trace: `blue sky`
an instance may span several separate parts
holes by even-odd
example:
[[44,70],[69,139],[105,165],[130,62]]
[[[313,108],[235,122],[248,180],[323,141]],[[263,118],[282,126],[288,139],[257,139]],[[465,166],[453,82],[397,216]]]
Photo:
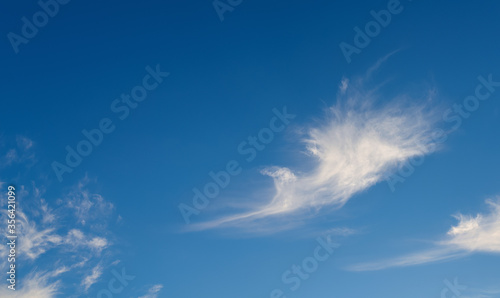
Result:
[[[370,1],[120,1],[94,2],[41,0],[3,3],[2,50],[3,87],[0,94],[6,108],[0,111],[0,164],[2,235],[7,235],[7,186],[16,186],[18,246],[16,291],[9,290],[4,277],[0,297],[371,297],[450,297],[473,298],[500,297],[500,188],[498,184],[500,107],[499,4],[494,2]],[[7,272],[7,245],[0,246],[1,272]]]

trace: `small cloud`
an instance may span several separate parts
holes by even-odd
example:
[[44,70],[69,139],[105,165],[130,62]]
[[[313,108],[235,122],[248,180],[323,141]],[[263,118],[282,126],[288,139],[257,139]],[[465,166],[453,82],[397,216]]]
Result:
[[105,238],[99,237],[94,237],[91,239],[88,237],[81,231],[77,229],[73,229],[68,232],[68,234],[65,239],[65,243],[69,246],[73,247],[74,250],[79,249],[83,247],[89,248],[99,253],[108,246],[108,242]]
[[397,49],[383,57],[378,60],[377,61],[377,62],[368,69],[365,75],[365,78],[370,78],[374,72],[378,70],[389,58],[401,50],[399,49]]
[[17,136],[16,139],[17,145],[21,150],[25,151],[29,149],[33,146],[33,141],[26,137],[22,136]]
[[63,267],[60,267],[52,272],[51,277],[56,277],[63,273],[65,273],[69,271],[70,271],[71,268],[70,268],[66,266],[61,266]]
[[349,83],[349,79],[348,79],[344,77],[345,78],[342,78],[339,88],[340,93],[343,95],[347,91]]
[[104,219],[113,211],[114,207],[112,203],[106,201],[101,195],[89,192],[85,187],[87,181],[80,181],[78,187],[74,191],[70,192],[65,199],[67,208],[72,209],[79,223],[84,226],[90,221],[101,221]]
[[90,247],[96,250],[100,251],[105,248],[107,247],[108,243],[106,239],[104,238],[98,237],[96,237],[94,238],[88,242],[89,247]]
[[96,283],[98,279],[102,274],[102,267],[99,263],[98,265],[94,267],[90,275],[86,276],[82,282],[81,284],[84,288],[84,291],[87,292],[90,287],[95,283]]
[[45,223],[52,223],[54,222],[56,218],[53,210],[50,208],[49,207],[47,203],[44,199],[40,199],[40,207],[42,215],[42,222]]
[[459,251],[445,247],[446,248],[435,248],[404,256],[373,262],[369,262],[352,265],[345,268],[350,271],[376,271],[394,267],[404,267],[417,265],[460,258],[466,256],[467,253]]
[[75,229],[73,229],[68,232],[68,235],[66,239],[66,242],[71,243],[81,243],[84,239],[84,235],[82,231]]
[[19,159],[17,152],[15,149],[10,149],[6,154],[4,159],[5,159],[6,166],[7,165],[9,165],[13,163],[18,161]]
[[460,214],[453,216],[459,221],[457,225],[451,227],[444,238],[440,241],[436,243],[434,248],[427,250],[404,256],[376,262],[359,264],[351,266],[347,269],[354,271],[368,271],[379,270],[394,267],[403,267],[453,259],[463,257],[472,253],[493,253],[500,254],[500,197],[495,200],[487,200],[486,203],[489,207],[489,213],[479,214],[475,216]]
[[152,286],[145,295],[138,297],[139,298],[157,298],[159,293],[163,287],[163,285],[159,284]]
[[2,165],[9,166],[13,164],[24,164],[28,166],[32,166],[35,162],[35,156],[32,149],[33,145],[33,141],[25,137],[17,136],[16,139],[16,144],[15,148],[10,148],[2,159]]
[[114,266],[120,263],[122,261],[120,260],[116,260],[112,262],[111,265],[112,266]]
[[487,200],[486,203],[490,208],[490,214],[478,214],[474,216],[459,214],[454,217],[459,221],[458,225],[451,228],[447,233],[449,237],[440,244],[454,247],[471,252],[487,252],[500,253],[500,197],[495,200]]

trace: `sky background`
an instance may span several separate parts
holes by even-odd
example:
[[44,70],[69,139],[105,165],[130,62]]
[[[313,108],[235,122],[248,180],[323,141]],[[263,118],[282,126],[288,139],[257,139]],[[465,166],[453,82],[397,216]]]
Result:
[[[455,296],[465,298],[500,297],[500,188],[498,181],[500,138],[500,86],[456,129],[442,118],[446,111],[476,92],[480,76],[500,82],[499,3],[492,1],[400,1],[402,9],[348,64],[338,44],[344,42],[354,45],[355,26],[362,28],[374,18],[369,11],[387,9],[389,1],[243,1],[220,18],[211,1],[72,1],[59,7],[59,12],[15,53],[7,34],[21,34],[23,16],[30,19],[41,9],[37,1],[2,2],[1,44],[3,83],[0,93],[4,108],[0,110],[0,181],[2,185],[2,230],[5,235],[7,185],[16,185],[19,233],[17,291],[9,291],[4,277],[0,291],[1,297],[104,297],[114,273],[123,271],[136,277],[111,297],[269,297],[273,289],[281,289],[286,297],[453,297],[451,290],[443,295],[447,280],[468,287]],[[200,188],[212,181],[208,173],[222,171],[230,160],[236,160],[243,170],[186,225],[179,204],[192,205],[193,187]],[[60,182],[53,169],[53,162],[65,163],[67,145],[74,148],[84,137],[80,131],[96,129],[103,118],[110,118],[116,127]],[[149,66],[170,74],[123,120],[110,107],[113,101],[142,82]],[[314,254],[318,237],[327,237],[340,246],[295,290],[281,279],[284,272]],[[295,116],[250,163],[238,151],[239,144],[268,126],[271,119],[284,107]],[[275,214],[211,225],[221,219],[265,209],[267,202],[285,200],[297,208],[273,209]],[[398,173],[412,157],[422,157],[424,162],[392,190],[382,177]],[[448,136],[436,149],[419,151],[412,141],[425,139],[433,129],[442,129]],[[262,173],[274,166],[291,170],[297,181],[282,185]],[[394,266],[398,260],[412,260],[435,255],[414,265]],[[325,155],[315,155],[304,141],[312,139]],[[7,264],[6,245],[0,248],[2,272]],[[336,161],[345,161],[330,178]],[[314,197],[313,192],[323,187],[323,197]],[[368,270],[366,264],[377,264],[377,270]],[[367,168],[374,168],[368,176],[361,173]],[[353,162],[360,167],[351,173]],[[342,179],[353,182],[347,188]]]

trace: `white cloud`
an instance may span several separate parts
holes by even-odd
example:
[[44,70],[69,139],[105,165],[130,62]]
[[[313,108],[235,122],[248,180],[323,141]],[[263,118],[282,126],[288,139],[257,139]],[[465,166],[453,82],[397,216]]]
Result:
[[56,277],[62,274],[70,271],[76,268],[80,268],[84,266],[87,262],[89,260],[88,258],[84,258],[83,260],[70,266],[69,267],[64,265],[56,269],[50,273],[51,278],[52,277]]
[[81,231],[77,229],[71,229],[66,235],[58,234],[55,228],[41,228],[32,220],[28,219],[27,215],[21,211],[17,210],[17,223],[19,242],[19,253],[20,257],[26,257],[32,260],[36,259],[49,250],[58,246],[64,246],[64,248],[75,251],[80,249],[89,248],[99,253],[108,246],[108,242],[105,238],[94,236],[96,237],[87,236]]
[[477,214],[476,217],[459,214],[455,216],[459,221],[458,225],[451,228],[448,233],[449,239],[446,240],[441,244],[456,247],[471,252],[487,252],[500,253],[500,198],[496,201],[490,200],[486,201],[492,211],[488,214]]
[[43,216],[42,221],[44,224],[47,223],[51,223],[55,221],[56,217],[54,213],[53,209],[49,208],[48,204],[47,203],[44,199],[40,199],[40,207],[42,215]]
[[307,132],[300,140],[305,144],[306,156],[298,167],[309,169],[304,172],[283,166],[274,166],[263,169],[261,173],[272,178],[274,182],[274,191],[267,194],[269,200],[251,211],[196,225],[190,227],[196,229],[202,229],[223,226],[247,227],[250,223],[266,218],[287,215],[287,220],[298,218],[305,213],[315,213],[324,208],[339,209],[352,197],[386,178],[388,174],[394,171],[410,159],[428,154],[436,149],[435,134],[435,125],[439,115],[427,106],[428,98],[420,105],[414,104],[417,100],[403,96],[381,102],[376,97],[375,90],[365,90],[363,78],[354,84],[344,78],[340,84],[339,97],[336,105],[329,109],[325,118],[310,128],[302,130]]
[[18,209],[17,214],[17,225],[19,241],[19,252],[20,256],[25,256],[33,260],[37,258],[48,250],[63,243],[63,238],[55,233],[55,228],[39,228],[35,222],[28,219],[27,215]]
[[83,232],[77,229],[73,229],[68,232],[64,242],[75,250],[83,248],[88,248],[92,249],[98,253],[108,246],[108,242],[105,238],[101,237],[90,237],[86,236]]
[[15,149],[11,149],[6,153],[5,158],[5,164],[9,165],[17,161],[19,157],[18,156],[17,151]]
[[390,259],[388,259],[381,261],[362,263],[349,266],[346,270],[353,271],[374,271],[381,270],[393,267],[402,267],[411,266],[434,262],[443,261],[459,258],[468,254],[462,251],[458,251],[454,249],[447,247],[441,248],[435,248],[420,252]]
[[20,164],[18,163],[23,163],[28,166],[34,165],[35,160],[35,156],[32,149],[33,145],[33,141],[26,137],[22,136],[16,136],[16,144],[15,148],[9,149],[3,158],[2,165],[8,166],[15,163]]
[[14,291],[7,289],[7,286],[2,286],[0,289],[0,297],[25,298],[53,298],[58,294],[59,282],[49,282],[48,280],[51,274],[49,273],[32,273],[23,278],[22,285],[16,285],[16,290]]
[[72,268],[65,266],[63,266],[58,268],[52,272],[51,277],[56,277],[62,274],[70,271],[71,269]]
[[[83,185],[79,189],[86,194],[78,196],[77,191],[73,191],[69,197],[99,197],[97,207],[90,216],[85,217],[88,224],[83,228],[80,223],[80,218],[73,216],[73,212],[77,206],[78,200],[73,201],[72,208],[62,203],[56,208],[52,208],[49,202],[42,198],[45,189],[36,188],[33,182],[32,189],[28,191],[22,184],[17,188],[17,199],[22,201],[23,210],[17,209],[16,214],[16,226],[18,238],[18,255],[15,261],[23,263],[23,271],[31,270],[33,274],[23,277],[14,297],[55,297],[57,290],[73,291],[76,295],[84,289],[88,290],[99,278],[110,254],[101,257],[101,252],[110,246],[110,242],[104,236],[108,232],[104,229],[91,229],[95,221],[104,222],[108,219],[100,214],[102,210],[99,206],[110,206],[100,195],[90,193]],[[70,289],[72,285],[58,286],[69,272],[73,272],[72,276],[82,279],[81,288]],[[7,270],[7,251],[4,244],[0,249],[0,270]],[[0,221],[7,221],[6,207],[0,211]],[[0,226],[0,233],[5,234],[7,225]],[[0,297],[5,297],[1,289]],[[109,215],[110,210],[106,210],[105,214]],[[1,205],[5,203],[2,197]],[[84,275],[91,270],[90,274]]]
[[24,151],[28,150],[29,149],[33,146],[33,141],[30,139],[26,137],[22,136],[17,136],[16,138],[17,146]]
[[88,184],[89,180],[86,176],[82,181],[79,182],[78,187],[67,195],[65,199],[66,207],[71,209],[81,225],[86,225],[88,221],[103,221],[111,212],[114,208],[113,204],[105,200],[101,195],[89,192],[85,187]]
[[114,261],[109,265],[114,266],[120,263],[122,261],[120,260],[116,260]]
[[139,298],[157,298],[159,293],[163,287],[163,285],[159,284],[152,286],[145,295],[138,297]]
[[84,288],[85,293],[93,284],[97,282],[98,278],[102,275],[102,266],[99,264],[93,268],[91,274],[85,277],[81,284]]
[[105,238],[99,237],[95,237],[88,241],[88,246],[98,251],[100,251],[108,246],[108,242]]
[[342,78],[341,82],[339,86],[339,91],[342,95],[346,92],[349,85],[349,80],[346,78]]
[[441,240],[435,243],[434,247],[428,250],[415,253],[408,255],[381,261],[368,263],[364,263],[351,266],[347,269],[354,271],[368,271],[379,270],[394,267],[401,267],[429,263],[463,257],[472,253],[495,253],[500,254],[500,197],[495,200],[486,200],[490,213],[480,214],[473,216],[460,214],[453,216],[459,221],[457,225],[450,228],[446,236]]

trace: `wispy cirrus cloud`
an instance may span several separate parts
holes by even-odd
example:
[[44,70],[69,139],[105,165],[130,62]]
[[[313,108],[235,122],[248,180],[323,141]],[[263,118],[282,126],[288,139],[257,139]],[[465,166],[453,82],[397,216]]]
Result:
[[348,267],[348,270],[357,271],[369,271],[380,270],[393,267],[403,267],[447,260],[458,258],[474,253],[491,253],[500,254],[500,197],[493,200],[487,200],[486,203],[489,207],[489,213],[478,214],[474,216],[459,213],[453,216],[459,221],[457,225],[450,228],[446,235],[440,240],[434,243],[433,247],[427,250],[391,259],[374,262],[357,264]]
[[46,252],[46,251],[63,243],[63,236],[59,235],[55,232],[55,228],[48,227],[46,228],[39,227],[34,221],[30,220],[26,214],[21,211],[17,211],[18,218],[17,223],[19,243],[19,254],[33,260],[37,259],[42,254]]
[[81,284],[84,288],[84,291],[87,292],[90,287],[97,282],[99,278],[102,274],[102,267],[100,263],[93,268],[91,273],[85,277]]
[[59,200],[59,203],[62,204],[72,212],[80,225],[85,226],[90,221],[96,227],[100,229],[105,227],[107,221],[104,219],[111,214],[114,209],[114,205],[106,200],[99,194],[90,192],[86,187],[91,181],[86,175],[78,184],[75,188],[66,195],[63,200]]
[[[107,228],[109,222],[114,222],[113,214],[114,206],[100,195],[91,190],[93,182],[86,176],[62,194],[59,199],[46,199],[45,195],[46,191],[45,187],[39,187],[34,180],[29,184],[16,183],[17,179],[9,181],[15,184],[16,204],[16,229],[17,241],[16,262],[22,265],[22,271],[28,273],[22,276],[22,282],[18,281],[15,292],[4,287],[0,288],[0,297],[16,297],[23,298],[32,297],[51,298],[69,292],[77,296],[91,289],[92,285],[98,281],[103,271],[111,261],[112,254],[109,250],[104,253],[113,243],[110,239],[112,235]],[[4,168],[10,165],[30,167],[35,162],[34,153],[35,142],[23,136],[17,136],[14,145],[11,141],[11,148],[2,148],[4,153],[0,155],[0,167]],[[0,221],[7,222],[8,217],[6,192],[0,194]],[[9,253],[5,245],[0,245],[0,271],[8,271],[7,257]],[[7,235],[7,225],[1,225],[0,233]],[[23,176],[22,181],[29,181],[29,179]],[[0,185],[5,187],[3,180]],[[47,185],[45,180],[41,185]],[[81,280],[75,283],[74,279]],[[68,279],[73,280],[67,284]]]
[[13,291],[9,289],[5,286],[0,288],[0,297],[23,298],[51,298],[55,297],[59,294],[58,289],[60,285],[60,281],[49,281],[52,276],[51,272],[32,272],[23,279],[23,286]]
[[[58,247],[71,251],[76,251],[82,249],[89,250],[99,253],[109,245],[109,241],[104,237],[88,235],[78,229],[71,229],[65,234],[59,231],[56,225],[53,225],[51,220],[47,225],[43,219],[47,218],[44,213],[42,221],[38,223],[34,220],[29,218],[25,212],[19,210],[16,212],[17,218],[17,229],[19,242],[18,251],[20,257],[24,257],[31,260],[35,260],[49,250]],[[2,210],[3,218],[7,216],[6,211]]]
[[8,150],[2,158],[0,158],[0,166],[2,167],[9,166],[15,164],[23,164],[27,166],[31,166],[36,162],[35,155],[33,151],[34,142],[30,139],[24,136],[17,135],[15,146],[14,146]]
[[[325,117],[313,125],[299,130],[305,132],[297,141],[304,144],[305,156],[296,169],[284,166],[273,166],[264,168],[260,174],[270,177],[274,184],[274,188],[263,195],[268,198],[266,202],[247,212],[232,215],[191,226],[194,230],[221,227],[238,227],[242,228],[259,226],[259,222],[263,225],[269,225],[270,218],[302,219],[315,214],[323,209],[335,210],[345,205],[353,196],[366,190],[386,178],[387,174],[396,170],[410,159],[428,154],[436,150],[435,128],[439,115],[433,107],[432,91],[424,96],[423,100],[405,94],[382,100],[378,94],[379,86],[368,88],[366,81],[370,78],[366,77],[352,81],[343,78],[339,86],[337,103],[326,111]],[[377,63],[366,75],[370,76],[381,63]]]
[[163,287],[163,285],[159,284],[152,286],[145,295],[138,297],[139,298],[157,298],[159,294],[159,293]]
[[454,216],[459,221],[458,225],[451,228],[448,232],[448,239],[442,242],[443,245],[452,246],[471,252],[487,252],[500,253],[500,196],[494,200],[487,200],[486,202],[490,209],[490,214],[477,214],[476,216],[464,215],[460,213]]
[[[8,297],[40,297],[45,298],[56,297],[63,288],[67,291],[68,285],[63,282],[71,271],[72,278],[81,278],[81,287],[73,289],[75,294],[89,290],[91,286],[99,280],[103,270],[107,265],[110,254],[103,255],[102,252],[110,246],[109,234],[106,230],[93,228],[97,221],[99,228],[106,225],[101,223],[104,217],[101,211],[109,217],[109,211],[102,208],[95,208],[91,214],[81,213],[79,217],[73,215],[74,210],[80,208],[77,204],[83,201],[73,200],[71,207],[60,202],[53,207],[44,197],[44,189],[37,188],[34,182],[31,188],[27,188],[22,185],[17,186],[16,195],[18,204],[22,209],[16,209],[16,226],[18,241],[16,261],[22,262],[24,271],[32,271],[19,284],[13,296],[10,289]],[[93,193],[81,184],[64,198],[85,197],[99,197],[98,203],[102,206],[111,206],[99,195]],[[0,270],[7,270],[7,251],[4,246],[0,246]],[[3,194],[0,198],[0,220],[7,222],[6,203]],[[0,228],[1,233],[6,234],[5,225]],[[87,225],[83,226],[80,221],[84,219]],[[8,294],[3,295],[3,288],[0,292],[0,298]],[[77,195],[77,190],[83,191],[81,195]]]
[[93,237],[85,235],[81,230],[75,229],[71,229],[68,233],[65,238],[64,243],[70,247],[74,249],[85,248],[90,249],[95,252],[99,253],[108,246],[108,241],[106,238],[95,236]]

